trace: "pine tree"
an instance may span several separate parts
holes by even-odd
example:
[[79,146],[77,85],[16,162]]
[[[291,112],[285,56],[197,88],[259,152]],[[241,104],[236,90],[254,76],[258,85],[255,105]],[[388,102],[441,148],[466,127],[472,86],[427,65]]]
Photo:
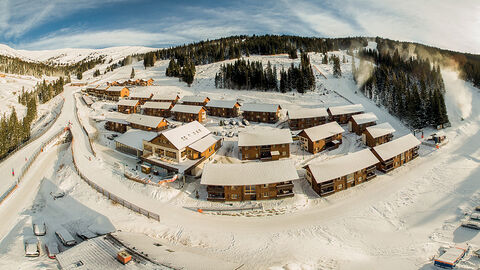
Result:
[[133,67],[132,66],[130,77],[130,79],[133,79],[135,76],[135,71]]
[[332,56],[333,64],[333,75],[336,77],[341,77],[342,75],[340,64],[340,62],[339,57],[338,57],[334,55]]
[[325,53],[322,59],[322,64],[328,64],[328,58],[327,53]]

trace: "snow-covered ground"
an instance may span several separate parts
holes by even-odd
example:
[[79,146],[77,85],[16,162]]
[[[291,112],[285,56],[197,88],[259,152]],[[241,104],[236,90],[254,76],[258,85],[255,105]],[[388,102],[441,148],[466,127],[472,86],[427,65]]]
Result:
[[[95,159],[87,148],[88,141],[74,118],[71,93],[79,88],[67,87],[65,115],[72,118],[73,125],[75,157],[80,169],[93,181],[132,202],[160,215],[160,222],[151,220],[111,203],[93,190],[78,177],[72,168],[70,151],[60,150],[57,161],[45,165],[52,169],[46,173],[39,195],[49,182],[49,189],[61,189],[67,191],[67,200],[73,200],[70,207],[77,210],[77,219],[90,220],[97,216],[107,217],[118,230],[144,234],[192,250],[204,256],[210,256],[226,261],[244,264],[244,269],[433,269],[431,259],[442,246],[469,243],[475,248],[480,247],[480,238],[476,231],[459,227],[461,221],[480,201],[480,93],[477,89],[457,78],[455,72],[443,71],[447,91],[446,100],[452,127],[444,131],[451,142],[438,150],[421,145],[419,158],[387,174],[380,173],[371,181],[325,198],[319,198],[303,179],[295,183],[295,197],[283,200],[262,202],[264,209],[230,215],[220,215],[216,212],[203,214],[191,210],[200,207],[230,207],[226,205],[194,199],[196,189],[204,199],[204,191],[197,180],[191,179],[183,189],[177,186],[146,186],[124,179],[114,166],[115,162],[132,164],[136,161],[112,150],[113,146],[102,137],[105,131],[87,117],[98,117],[106,111],[105,106],[95,104],[92,110],[80,105],[82,121],[100,132],[93,146],[98,153]],[[321,65],[321,54],[311,54],[312,63],[327,77],[317,76],[318,87],[315,92],[304,95],[299,94],[215,89],[213,79],[221,63],[198,66],[196,80],[190,88],[175,78],[169,78],[164,75],[168,61],[160,61],[152,68],[145,70],[141,61],[98,77],[99,82],[128,79],[133,65],[139,78],[154,78],[157,85],[170,86],[182,95],[202,94],[214,99],[238,99],[244,102],[261,102],[278,103],[285,109],[346,104],[350,101],[363,104],[367,110],[375,113],[381,121],[389,122],[397,130],[395,137],[411,132],[403,124],[357,92],[350,71],[351,63],[342,64],[343,78],[333,78],[330,65]],[[49,201],[41,211],[32,214],[30,205],[19,216],[17,225],[0,243],[0,264],[17,269],[14,259],[33,265],[48,258],[23,260],[20,239],[28,233],[29,224],[21,219],[36,216],[43,211],[48,219],[55,222],[60,218],[52,213],[65,211],[57,202]],[[314,157],[292,145],[292,156],[299,168],[313,158],[324,159],[363,149],[358,136],[346,133],[344,142],[340,148]],[[235,137],[226,139],[223,147],[216,157],[216,162],[238,162],[238,151]],[[251,60],[269,61],[279,69],[282,65],[288,67],[291,62],[286,55],[274,56],[251,56]],[[479,259],[469,255],[459,269],[476,269],[480,263]],[[211,117],[206,126],[216,132],[225,128],[218,126],[218,118]],[[257,202],[237,204],[241,206],[255,206]],[[271,128],[276,125],[261,124],[262,128]],[[66,214],[65,224],[71,219],[71,214]],[[245,129],[261,128],[256,124]],[[32,175],[32,181],[41,181]]]

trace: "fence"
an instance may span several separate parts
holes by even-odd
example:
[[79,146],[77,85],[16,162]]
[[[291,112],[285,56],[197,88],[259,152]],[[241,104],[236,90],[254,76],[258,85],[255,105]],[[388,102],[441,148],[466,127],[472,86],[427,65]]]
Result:
[[39,155],[47,145],[48,145],[53,141],[58,138],[65,133],[66,129],[62,129],[51,137],[47,142],[42,143],[42,144],[34,153],[31,157],[22,168],[18,178],[17,179],[0,197],[0,204],[16,189],[23,179],[25,175],[28,171]]
[[155,220],[160,221],[160,215],[153,213],[127,201],[115,195],[104,189],[88,179],[83,173],[79,170],[75,160],[73,142],[74,138],[72,133],[72,142],[71,147],[73,164],[76,171],[79,176],[90,186],[98,192],[114,202],[123,206],[131,210],[147,217]]

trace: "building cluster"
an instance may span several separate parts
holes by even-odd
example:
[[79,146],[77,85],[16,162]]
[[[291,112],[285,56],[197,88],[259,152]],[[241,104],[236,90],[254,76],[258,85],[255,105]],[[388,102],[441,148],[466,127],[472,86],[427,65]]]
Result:
[[[215,136],[202,124],[206,121],[207,115],[228,118],[243,116],[243,119],[254,122],[277,123],[280,119],[281,106],[277,104],[247,103],[242,104],[233,100],[213,100],[206,96],[187,96],[181,97],[177,94],[154,91],[154,86],[131,88],[111,85],[107,87],[87,88],[86,92],[90,95],[117,101],[117,111],[106,115],[106,129],[122,133],[115,141],[117,150],[136,156],[149,166],[162,168],[170,172],[192,174],[202,173],[201,184],[206,186],[209,201],[232,201],[257,200],[289,197],[293,196],[293,181],[298,180],[299,176],[290,155],[290,146],[293,142],[292,133],[296,138],[301,149],[313,154],[338,148],[342,143],[342,135],[347,131],[361,137],[361,141],[368,149],[320,162],[314,161],[304,167],[306,178],[313,190],[321,196],[326,196],[362,183],[376,177],[376,170],[388,172],[417,157],[420,142],[411,134],[393,140],[394,128],[388,123],[377,124],[378,119],[375,114],[367,112],[361,104],[294,110],[289,110],[287,114],[289,129],[252,129],[238,134],[238,150],[242,163],[230,164],[213,164],[208,162],[222,145],[223,139]],[[167,118],[186,123],[178,127],[170,128]],[[262,162],[250,162],[256,160]]]

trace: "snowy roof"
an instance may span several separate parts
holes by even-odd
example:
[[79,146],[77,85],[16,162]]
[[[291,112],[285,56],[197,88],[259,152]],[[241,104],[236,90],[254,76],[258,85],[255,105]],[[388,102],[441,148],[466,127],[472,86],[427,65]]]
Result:
[[206,101],[205,100],[209,97],[203,96],[185,96],[180,100],[183,102],[198,102],[202,103]]
[[184,105],[180,104],[176,104],[172,109],[171,111],[174,112],[189,113],[198,114],[203,107],[203,106]]
[[[69,270],[84,269],[141,269],[140,265],[131,262],[125,265],[121,264],[116,258],[118,252],[125,249],[122,245],[115,244],[104,237],[95,237],[97,238],[90,239],[79,244],[56,255],[56,258],[60,265],[61,269]],[[151,267],[154,266],[150,263],[146,263]],[[146,266],[142,264],[142,268]]]
[[452,264],[452,265],[456,263],[464,254],[466,252],[465,249],[457,247],[452,247],[448,249],[447,248],[446,252],[441,255],[436,259],[434,260],[437,261],[446,262]]
[[230,100],[210,100],[206,106],[207,107],[224,108],[228,108],[230,109],[234,107],[237,102],[238,101]]
[[242,105],[242,110],[245,111],[264,112],[269,112],[276,113],[278,108],[281,106],[277,104],[268,104],[250,103],[246,103]]
[[373,122],[378,120],[377,116],[374,113],[370,112],[369,113],[365,113],[353,115],[352,117],[353,119],[358,125],[368,123]]
[[293,142],[291,134],[289,129],[270,129],[266,130],[261,130],[245,132],[240,132],[238,135],[238,146],[249,146],[270,145],[285,144]]
[[131,123],[148,127],[153,128],[157,128],[160,123],[165,120],[163,117],[159,117],[147,115],[134,114],[130,114],[127,118],[126,121]]
[[211,134],[210,134],[206,136],[189,145],[188,147],[192,149],[201,153],[208,149],[210,147],[218,141],[219,139],[214,136]]
[[82,97],[84,101],[87,105],[92,105],[94,102],[91,97],[84,95]]
[[152,132],[135,129],[129,129],[128,131],[116,138],[115,137],[115,141],[135,149],[139,150],[143,150],[143,140],[148,141],[150,141],[157,136],[157,132]]
[[252,162],[232,164],[208,163],[204,167],[201,179],[201,184],[206,185],[234,186],[243,185],[255,185],[275,183],[295,180],[299,179],[293,160],[287,159],[283,160],[264,162]]
[[323,117],[327,117],[328,115],[327,110],[324,108],[312,108],[308,109],[304,108],[305,109],[289,110],[287,112],[289,119],[301,119],[306,118]]
[[210,131],[197,121],[194,121],[176,128],[172,129],[162,132],[163,135],[178,149],[182,149],[187,146],[206,136],[211,133]]
[[366,129],[370,134],[373,138],[377,138],[391,133],[395,132],[395,129],[387,122],[384,123],[368,127]]
[[143,98],[148,99],[153,94],[149,92],[135,92],[132,94],[131,92],[129,96],[131,98],[129,99],[140,98],[138,99]]
[[128,106],[132,107],[136,106],[139,102],[138,100],[122,99],[117,103],[117,107],[118,105],[123,106]]
[[323,139],[342,133],[345,131],[337,122],[330,122],[325,124],[317,126],[312,127],[304,130],[304,131],[309,138],[313,141],[317,141]]
[[149,102],[145,102],[145,104],[140,107],[144,108],[159,109],[166,109],[166,110],[170,109],[170,108],[172,104],[171,102],[157,102],[147,101]]
[[127,114],[120,113],[116,112],[109,112],[109,113],[105,115],[105,120],[109,122],[114,122],[123,124],[127,125],[129,124],[126,120],[129,115]]
[[123,89],[127,87],[124,86],[111,86],[105,91],[112,92],[119,92]]
[[307,165],[310,169],[318,184],[319,183],[329,181],[336,178],[344,176],[363,169],[374,165],[380,162],[373,153],[368,148],[363,150],[359,151],[339,157],[320,162],[314,162]]
[[177,99],[178,97],[179,96],[175,93],[166,94],[162,93],[155,93],[151,99],[152,100],[172,100],[172,101]]
[[406,151],[416,146],[420,145],[420,141],[412,134],[408,134],[404,136],[392,141],[373,147],[373,149],[380,157],[384,161],[385,161]]
[[364,108],[362,104],[352,104],[354,105],[349,105],[339,106],[329,107],[329,110],[332,115],[352,114],[353,113],[364,112]]

